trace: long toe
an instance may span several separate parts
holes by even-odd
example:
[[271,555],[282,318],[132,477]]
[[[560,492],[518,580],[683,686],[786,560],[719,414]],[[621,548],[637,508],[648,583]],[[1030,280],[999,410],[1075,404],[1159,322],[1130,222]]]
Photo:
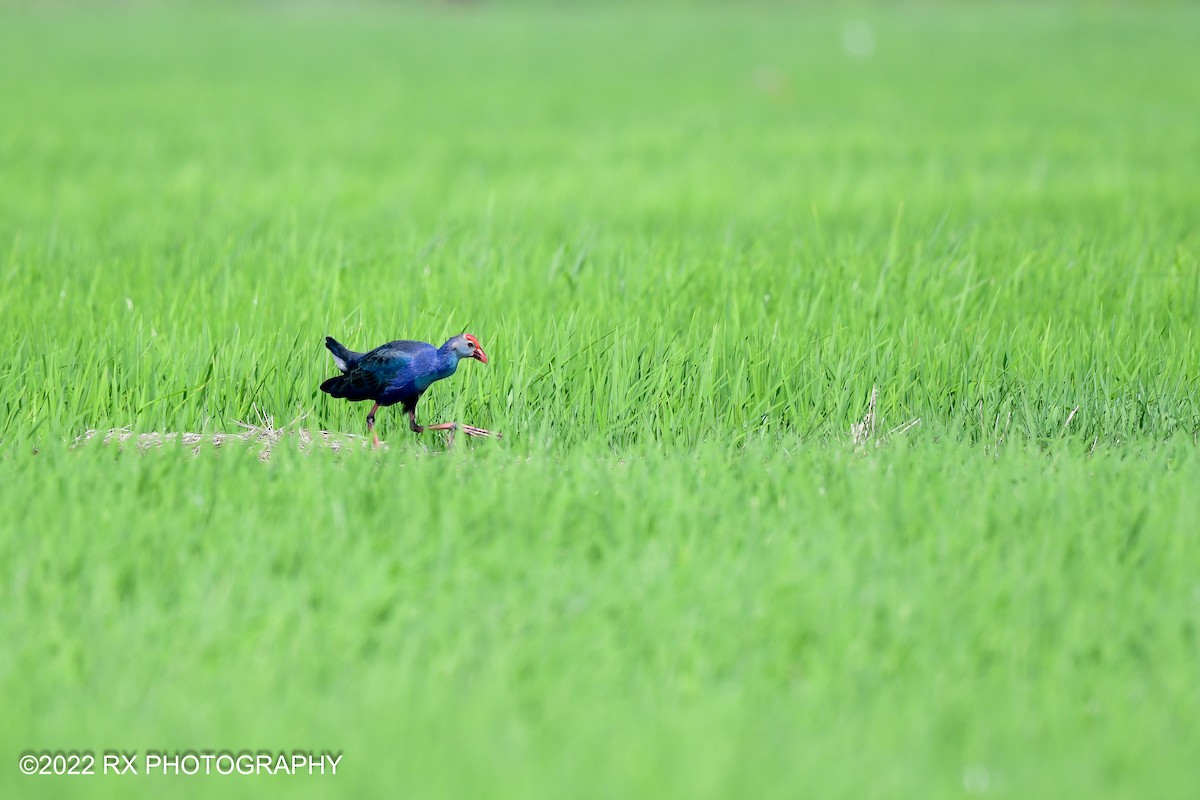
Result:
[[502,438],[502,435],[498,432],[491,431],[468,425],[461,425],[460,428],[462,432],[468,435],[478,437],[491,437]]

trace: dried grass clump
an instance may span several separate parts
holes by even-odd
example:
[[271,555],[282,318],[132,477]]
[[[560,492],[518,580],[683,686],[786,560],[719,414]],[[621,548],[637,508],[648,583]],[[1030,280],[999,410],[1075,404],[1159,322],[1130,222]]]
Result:
[[302,450],[309,450],[314,444],[336,452],[366,448],[372,443],[364,436],[326,431],[313,431],[298,425],[307,415],[299,416],[283,426],[276,427],[274,417],[254,408],[258,421],[254,423],[238,421],[242,431],[225,433],[156,432],[136,433],[126,427],[102,431],[90,429],[75,439],[74,446],[80,446],[100,437],[103,445],[115,444],[122,450],[131,442],[141,451],[171,445],[191,447],[193,454],[199,455],[206,443],[215,449],[234,443],[260,446],[259,461],[269,460],[272,449],[286,440],[295,440]]
[[863,448],[870,444],[879,447],[886,443],[890,438],[899,435],[920,424],[922,418],[916,417],[876,437],[876,431],[878,422],[877,409],[877,402],[878,396],[877,387],[873,385],[866,413],[861,422],[851,424],[852,445],[857,449]]

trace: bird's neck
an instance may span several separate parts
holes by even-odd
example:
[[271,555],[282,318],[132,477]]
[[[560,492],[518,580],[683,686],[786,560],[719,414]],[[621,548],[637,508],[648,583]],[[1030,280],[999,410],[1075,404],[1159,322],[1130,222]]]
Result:
[[450,349],[448,343],[437,350],[437,359],[438,371],[447,375],[455,373],[459,360],[459,356]]

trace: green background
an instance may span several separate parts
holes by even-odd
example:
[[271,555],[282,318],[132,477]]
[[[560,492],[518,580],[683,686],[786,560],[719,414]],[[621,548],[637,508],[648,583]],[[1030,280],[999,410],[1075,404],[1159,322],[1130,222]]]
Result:
[[[497,4],[18,5],[0,9],[0,447],[0,696],[5,697],[0,789],[6,796],[769,797],[1192,797],[1200,742],[1200,449],[1200,239],[1194,219],[1200,203],[1200,11],[1189,5],[969,3],[540,6]],[[315,389],[333,370],[323,336],[362,350],[396,337],[440,341],[467,327],[491,356],[434,387],[420,406],[423,422],[456,419],[505,432],[498,442],[413,438],[396,408],[379,412],[386,448],[305,446],[296,430],[365,434],[365,407],[332,400]],[[337,777],[22,777],[15,761],[24,750],[342,750]],[[292,426],[266,455],[257,443],[148,448],[101,443],[105,431],[230,433],[264,418]],[[853,442],[876,389],[876,436]]]

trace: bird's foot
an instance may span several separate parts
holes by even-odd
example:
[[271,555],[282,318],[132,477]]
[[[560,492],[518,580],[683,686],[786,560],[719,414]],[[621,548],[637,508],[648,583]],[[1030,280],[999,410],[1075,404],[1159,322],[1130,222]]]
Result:
[[491,437],[502,438],[502,434],[499,432],[492,431],[465,424],[459,426],[462,432],[470,436],[479,437]]
[[449,432],[448,441],[448,446],[453,446],[454,433],[461,430],[465,435],[476,437],[493,437],[502,438],[500,433],[491,431],[473,426],[454,422],[448,422],[424,426],[424,430],[445,430]]

